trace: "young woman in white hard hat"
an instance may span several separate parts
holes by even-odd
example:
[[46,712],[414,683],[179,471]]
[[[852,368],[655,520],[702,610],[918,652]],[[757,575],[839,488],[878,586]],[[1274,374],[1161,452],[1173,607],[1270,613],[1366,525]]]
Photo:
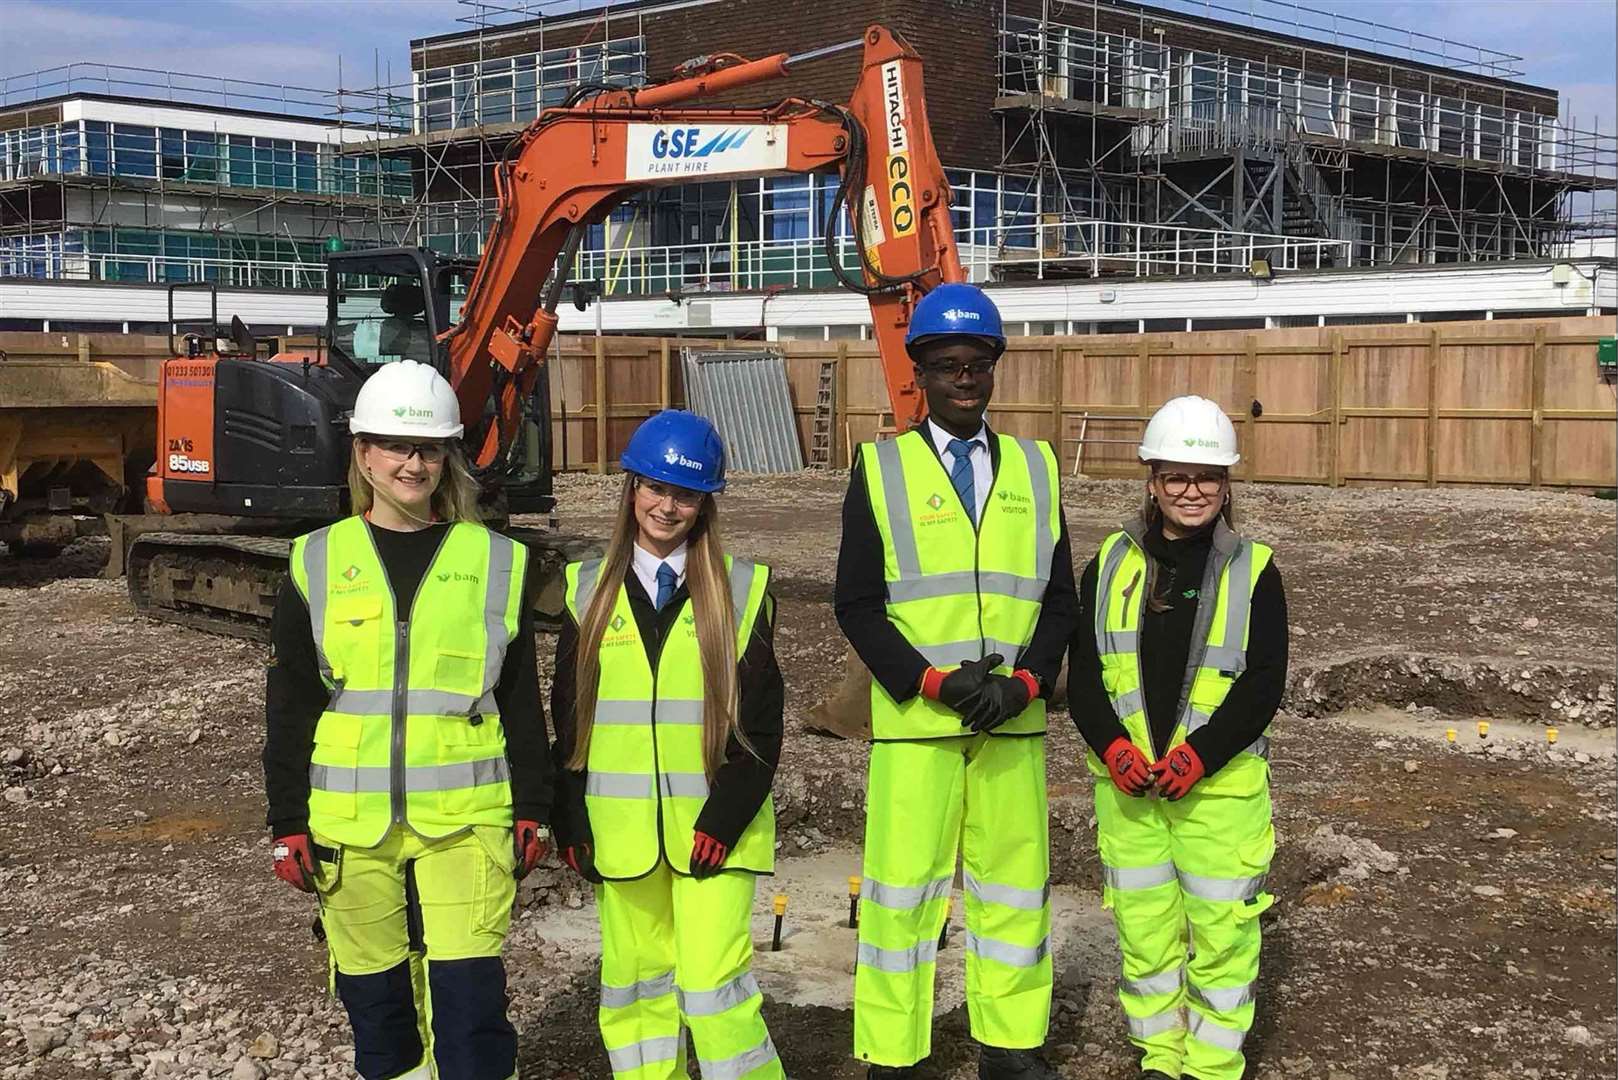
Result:
[[670,409],[642,423],[620,459],[625,475],[615,526],[604,558],[568,565],[565,622],[558,642],[552,705],[558,778],[555,823],[564,861],[595,885],[602,944],[599,1024],[614,1076],[655,1080],[687,1077],[685,1031],[690,1030],[703,1076],[768,1080],[784,1074],[761,1014],[762,996],[751,972],[750,923],[757,875],[772,872],[775,831],[770,789],[782,739],[783,681],[773,651],[773,613],[768,567],[725,554],[714,496],[725,484],[721,438],[707,419]]
[[517,882],[546,851],[553,776],[540,702],[523,546],[479,524],[476,487],[458,441],[463,431],[455,393],[432,367],[406,360],[381,367],[361,388],[350,427],[354,438],[348,479],[354,515],[295,540],[273,621],[274,660],[268,671],[265,770],[276,875],[298,889],[318,894],[335,990],[352,1020],[356,1070],[367,1080],[434,1077],[503,1080],[516,1074],[517,1035],[507,1018],[502,951]]
[[1120,994],[1130,1039],[1141,1051],[1142,1080],[1240,1080],[1246,1063],[1240,1049],[1253,1018],[1260,949],[1259,916],[1273,903],[1264,886],[1274,849],[1269,790],[1268,727],[1282,699],[1287,665],[1287,614],[1281,581],[1269,547],[1236,534],[1230,468],[1239,461],[1234,426],[1215,402],[1189,395],[1168,401],[1149,422],[1138,455],[1151,469],[1140,514],[1106,539],[1080,579],[1081,620],[1070,649],[1071,714],[1091,749],[1086,759],[1096,780],[1097,833],[1106,905],[1113,911],[1123,957]]

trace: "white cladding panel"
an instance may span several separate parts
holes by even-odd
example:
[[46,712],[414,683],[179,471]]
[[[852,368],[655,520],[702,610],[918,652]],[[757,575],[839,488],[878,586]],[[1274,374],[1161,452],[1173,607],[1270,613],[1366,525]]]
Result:
[[69,121],[81,119],[159,127],[177,128],[322,143],[352,142],[374,138],[375,132],[367,129],[345,128],[326,122],[289,117],[279,118],[196,109],[158,102],[112,102],[93,99],[75,99],[63,102],[63,119]]

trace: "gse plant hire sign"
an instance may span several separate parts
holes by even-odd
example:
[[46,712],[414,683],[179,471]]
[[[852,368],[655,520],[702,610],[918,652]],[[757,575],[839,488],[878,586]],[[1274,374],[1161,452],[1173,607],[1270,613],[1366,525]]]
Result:
[[630,124],[627,136],[626,179],[635,180],[753,174],[785,169],[787,159],[785,133],[775,125],[686,125]]

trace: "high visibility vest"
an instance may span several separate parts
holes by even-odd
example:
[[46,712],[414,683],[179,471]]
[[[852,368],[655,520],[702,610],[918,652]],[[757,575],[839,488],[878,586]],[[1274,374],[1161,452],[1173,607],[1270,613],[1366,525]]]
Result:
[[[693,608],[688,596],[674,619],[653,667],[622,581],[617,583],[616,600],[599,648],[600,677],[586,763],[585,803],[593,837],[595,868],[607,879],[634,879],[652,872],[662,856],[676,872],[689,873],[695,824],[709,794],[703,749],[705,684]],[[743,655],[763,608],[770,570],[765,565],[726,557],[739,656]],[[775,834],[773,803],[768,796],[725,861],[724,868],[773,873]],[[581,623],[597,587],[601,559],[566,566],[566,603],[576,623]]]
[[290,562],[292,580],[308,605],[321,677],[333,694],[316,725],[310,771],[309,821],[311,830],[343,845],[369,847],[382,843],[393,825],[404,825],[427,839],[447,836],[473,825],[511,826],[513,815],[503,724],[494,695],[507,649],[517,633],[527,562],[525,547],[476,523],[452,524],[421,581],[409,612],[398,613],[389,579],[365,521],[356,515],[294,540]]
[[[1207,724],[1246,665],[1252,591],[1273,553],[1269,547],[1238,537],[1219,520],[1204,573],[1175,726],[1167,749],[1185,741],[1186,736]],[[1101,545],[1095,605],[1095,632],[1105,689],[1132,742],[1149,756],[1154,754],[1144,697],[1138,653],[1148,557],[1133,529],[1111,534]],[[1268,783],[1268,730],[1215,773],[1200,781],[1196,789],[1205,794],[1246,795],[1265,789]],[[1093,751],[1086,754],[1090,771],[1099,778],[1108,777],[1108,770]]]
[[[1009,674],[1032,637],[1049,579],[1059,528],[1059,474],[1052,449],[1043,441],[996,435],[1000,464],[975,528],[953,487],[949,474],[922,429],[915,429],[892,439],[862,446],[860,455],[871,511],[882,540],[887,618],[933,667],[949,671],[964,662],[998,652],[1006,661],[994,670]],[[960,736],[964,729],[956,711],[918,694],[900,703],[873,679],[871,695],[873,738],[880,740]],[[1036,697],[1021,714],[992,732],[997,735],[1038,734],[1045,732],[1045,701]]]

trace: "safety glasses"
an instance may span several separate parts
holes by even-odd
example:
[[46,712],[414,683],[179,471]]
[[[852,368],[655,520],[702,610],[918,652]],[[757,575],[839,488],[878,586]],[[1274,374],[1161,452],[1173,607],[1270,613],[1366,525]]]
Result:
[[447,445],[439,442],[419,443],[402,440],[369,440],[384,458],[397,463],[405,463],[415,456],[419,456],[424,463],[435,464],[443,462],[448,452]]
[[961,373],[974,377],[992,374],[995,370],[997,359],[986,360],[978,359],[956,362],[940,362],[934,361],[924,362],[917,366],[926,374],[937,377],[952,378]]
[[704,493],[637,477],[635,481],[635,492],[654,504],[669,500],[679,507],[689,509],[698,507],[703,499]]

